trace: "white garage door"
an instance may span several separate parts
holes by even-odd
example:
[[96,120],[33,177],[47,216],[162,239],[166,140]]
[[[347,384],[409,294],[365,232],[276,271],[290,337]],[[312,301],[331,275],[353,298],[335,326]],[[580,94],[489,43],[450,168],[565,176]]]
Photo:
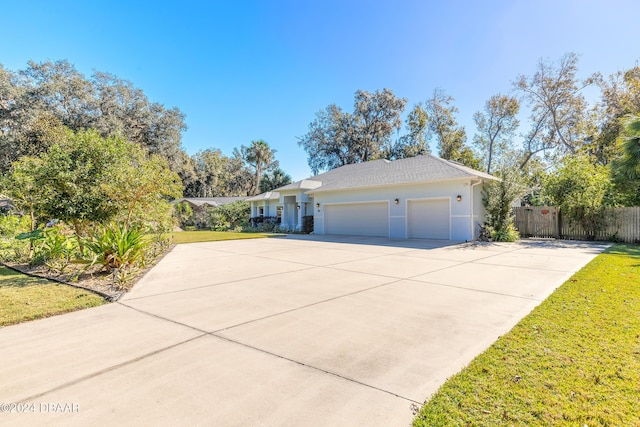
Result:
[[325,234],[353,235],[372,236],[388,237],[389,229],[389,210],[387,202],[378,202],[374,203],[336,204],[328,204],[324,206],[325,228]]
[[437,239],[450,239],[450,222],[449,199],[437,199],[435,200],[420,200],[408,202],[408,238]]

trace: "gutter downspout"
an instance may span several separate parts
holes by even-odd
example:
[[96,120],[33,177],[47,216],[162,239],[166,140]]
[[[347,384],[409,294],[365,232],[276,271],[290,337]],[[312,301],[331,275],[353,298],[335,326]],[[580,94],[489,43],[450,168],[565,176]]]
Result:
[[477,185],[478,185],[484,182],[481,178],[479,181],[475,183],[471,183],[470,188],[470,225],[471,237],[471,241],[476,240],[475,238],[474,223],[474,193],[473,188]]

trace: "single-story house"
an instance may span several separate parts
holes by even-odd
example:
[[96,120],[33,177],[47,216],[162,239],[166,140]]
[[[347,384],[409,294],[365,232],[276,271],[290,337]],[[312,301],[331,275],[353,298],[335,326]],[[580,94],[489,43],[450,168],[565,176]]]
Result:
[[282,229],[301,230],[304,216],[313,216],[314,234],[379,236],[400,239],[412,238],[458,240],[473,240],[478,236],[479,225],[484,224],[485,216],[481,193],[483,186],[497,178],[485,173],[430,155],[424,155],[391,161],[387,160],[378,160],[343,166],[247,199],[251,204],[253,218],[266,217],[279,217]]
[[192,209],[196,208],[217,207],[224,206],[224,205],[238,201],[246,200],[250,197],[246,196],[239,197],[222,197],[200,198],[183,198],[174,200],[172,203],[178,203],[187,202],[191,205]]

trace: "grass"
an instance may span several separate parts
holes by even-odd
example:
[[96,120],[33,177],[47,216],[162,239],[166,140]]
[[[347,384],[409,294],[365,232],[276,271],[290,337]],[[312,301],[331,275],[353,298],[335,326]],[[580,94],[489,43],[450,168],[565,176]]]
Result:
[[502,337],[461,372],[449,379],[423,407],[414,421],[414,426],[509,426],[516,425],[539,426],[623,426],[640,425],[640,246],[614,245],[578,272],[507,334]]
[[173,242],[177,244],[203,242],[245,239],[264,238],[277,236],[274,234],[267,233],[231,232],[205,231],[184,231],[180,232],[172,233]]
[[96,294],[69,286],[53,282],[43,279],[35,278],[16,272],[0,265],[0,327],[27,321],[51,316],[81,309],[100,305],[105,303],[104,299]]

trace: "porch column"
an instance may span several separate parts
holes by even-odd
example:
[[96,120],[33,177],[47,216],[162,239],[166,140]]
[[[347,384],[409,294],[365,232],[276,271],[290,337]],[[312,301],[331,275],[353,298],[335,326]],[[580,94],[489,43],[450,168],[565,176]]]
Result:
[[299,206],[299,209],[297,209],[297,219],[296,230],[301,230],[302,228],[303,207],[303,203],[301,202],[296,202],[297,206]]
[[288,220],[289,222],[288,215],[288,203],[285,201],[283,204],[282,216],[281,221],[281,226],[284,230],[289,228]]

